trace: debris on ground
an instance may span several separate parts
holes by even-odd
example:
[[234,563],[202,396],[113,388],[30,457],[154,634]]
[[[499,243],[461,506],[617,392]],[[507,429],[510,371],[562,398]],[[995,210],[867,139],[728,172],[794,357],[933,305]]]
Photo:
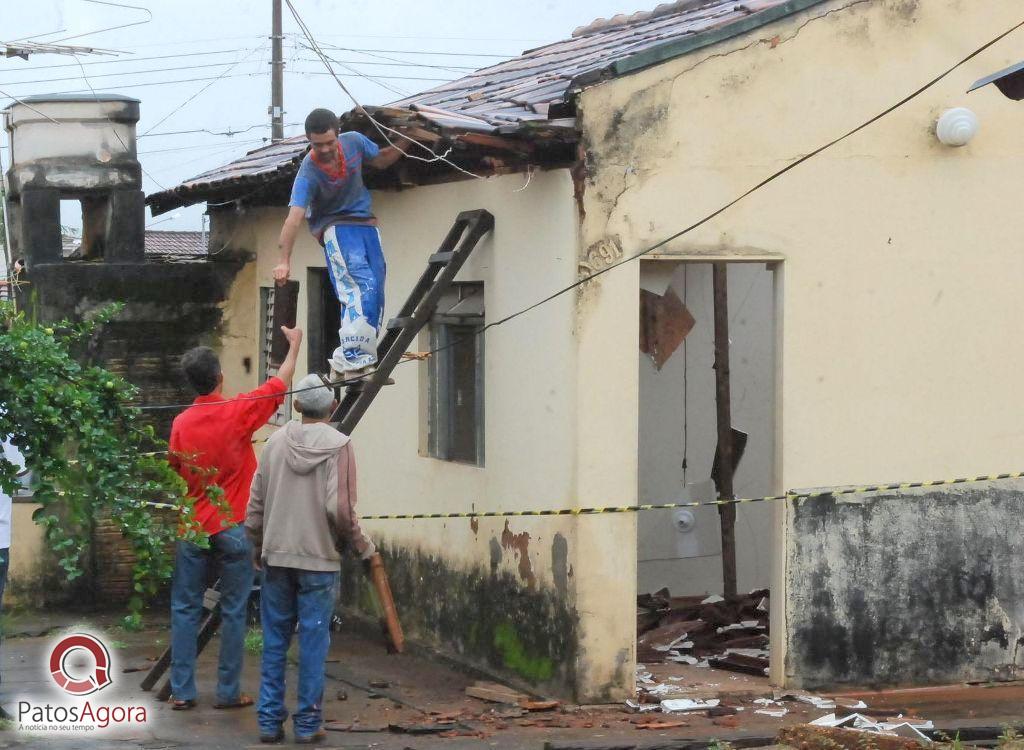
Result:
[[687,727],[690,725],[686,722],[678,721],[653,721],[646,723],[640,723],[635,725],[636,729],[645,730],[662,730]]
[[680,699],[669,699],[661,701],[660,706],[662,712],[667,713],[687,712],[696,711],[703,711],[717,707],[720,703],[720,699],[702,699],[682,698]]
[[929,730],[934,728],[932,721],[913,719],[905,719],[901,716],[892,720],[878,721],[858,713],[851,714],[844,717],[838,717],[833,712],[809,723],[813,726],[836,728],[841,728],[864,732],[904,737],[915,740],[928,740],[921,730]]
[[460,728],[455,722],[439,722],[437,723],[412,723],[404,724],[394,723],[388,725],[388,730],[393,733],[416,735],[438,734],[455,731]]
[[672,597],[668,589],[662,589],[656,593],[637,596],[637,661],[648,664],[673,662],[760,675],[767,675],[769,632],[769,592],[765,589],[726,599],[718,595]]
[[[779,743],[790,745],[801,750],[862,750],[865,746],[865,731],[861,729],[804,724],[781,729],[777,737]],[[885,732],[872,732],[870,742],[874,750],[920,750],[925,747],[926,740],[908,738]]]

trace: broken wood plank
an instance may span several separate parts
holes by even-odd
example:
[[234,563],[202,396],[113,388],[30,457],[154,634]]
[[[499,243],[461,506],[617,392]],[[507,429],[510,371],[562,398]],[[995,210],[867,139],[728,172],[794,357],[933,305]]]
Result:
[[[717,426],[718,442],[717,451],[721,458],[720,483],[717,487],[719,500],[735,500],[733,486],[733,471],[734,463],[732,438],[729,347],[728,295],[727,288],[727,264],[722,262],[713,263],[714,336]],[[727,598],[737,596],[737,586],[735,531],[736,509],[734,504],[719,505],[721,527],[724,594]]]
[[478,682],[466,688],[464,693],[468,696],[491,702],[500,703],[517,706],[522,702],[530,702],[530,696],[511,689],[498,683],[488,682]]
[[729,654],[723,657],[710,659],[708,663],[713,668],[720,669],[757,676],[764,677],[769,666],[769,660],[756,657],[748,657],[736,654]]
[[532,149],[528,143],[513,140],[497,136],[479,133],[468,133],[457,136],[463,142],[483,147],[507,151],[512,151],[521,154],[528,154],[532,152]]
[[519,702],[518,706],[523,709],[532,712],[550,711],[556,709],[560,706],[560,702],[556,700],[526,700]]

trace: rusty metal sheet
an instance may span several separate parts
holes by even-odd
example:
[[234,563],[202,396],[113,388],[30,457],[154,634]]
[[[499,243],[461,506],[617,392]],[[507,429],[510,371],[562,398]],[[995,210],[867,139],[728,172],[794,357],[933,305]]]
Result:
[[695,324],[695,319],[673,289],[669,288],[662,296],[644,289],[640,290],[640,351],[650,356],[657,370],[661,369],[683,342]]

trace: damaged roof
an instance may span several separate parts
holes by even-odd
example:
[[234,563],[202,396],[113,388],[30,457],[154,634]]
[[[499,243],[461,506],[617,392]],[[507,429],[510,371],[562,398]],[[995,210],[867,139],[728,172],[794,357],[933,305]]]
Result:
[[[573,100],[581,88],[646,68],[747,32],[820,3],[825,0],[679,0],[648,11],[599,20],[578,29],[567,39],[526,51],[522,55],[385,106],[358,108],[341,117],[343,128],[359,130],[381,144],[386,141],[370,117],[425,144],[465,169],[482,175],[524,170],[530,164],[557,166],[575,161],[578,135]],[[286,191],[309,144],[303,134],[254,150],[228,164],[199,175],[170,190],[147,197],[154,214],[204,200],[248,200],[267,203],[286,198]],[[442,162],[425,163],[405,161],[385,175],[377,174],[367,179],[371,187],[384,188],[454,179],[462,176]]]
[[[146,229],[144,237],[144,252],[149,259],[178,259],[203,258],[208,254],[207,233],[199,231],[165,230],[152,230]],[[82,245],[82,237],[70,234],[62,234],[62,255],[66,258],[77,255]]]

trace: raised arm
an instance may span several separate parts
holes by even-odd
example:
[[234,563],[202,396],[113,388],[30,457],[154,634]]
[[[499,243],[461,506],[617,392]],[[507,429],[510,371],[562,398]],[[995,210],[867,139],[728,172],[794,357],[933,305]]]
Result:
[[294,376],[298,356],[303,334],[302,328],[289,328],[282,325],[281,329],[289,343],[289,349],[284,361],[278,371],[277,377],[284,382],[286,386],[290,387]]
[[306,209],[298,206],[290,207],[279,236],[280,263],[273,269],[274,278],[277,283],[282,285],[287,282],[290,274],[290,261],[295,241],[305,216]]
[[387,168],[414,149],[418,148],[417,144],[410,139],[404,138],[395,145],[389,146],[381,149],[375,157],[366,161],[366,164],[378,170]]

